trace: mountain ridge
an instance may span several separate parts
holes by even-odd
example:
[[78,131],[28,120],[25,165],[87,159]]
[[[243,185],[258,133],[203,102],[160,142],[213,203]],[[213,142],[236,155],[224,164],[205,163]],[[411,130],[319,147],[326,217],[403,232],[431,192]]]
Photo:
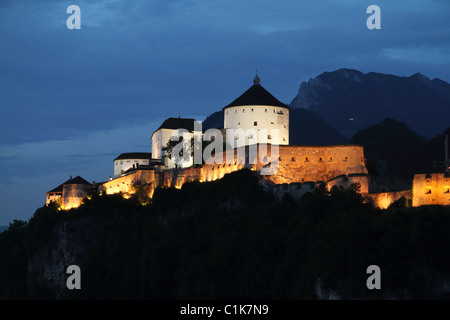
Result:
[[404,122],[420,134],[430,138],[446,129],[450,118],[450,84],[438,78],[431,79],[420,73],[416,73],[408,77],[399,76],[374,72],[364,73],[358,70],[342,68],[331,72],[325,72],[300,84],[299,91],[289,105],[293,109],[301,108],[313,111],[327,122],[330,126],[335,128],[348,138],[361,129],[381,121],[387,117]]

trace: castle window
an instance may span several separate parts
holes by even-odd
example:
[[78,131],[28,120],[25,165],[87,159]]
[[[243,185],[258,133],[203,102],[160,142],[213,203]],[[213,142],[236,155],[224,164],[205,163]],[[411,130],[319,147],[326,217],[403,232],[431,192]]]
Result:
[[131,161],[132,160],[127,160],[127,163],[130,163]]
[[293,156],[291,159],[291,162],[295,162],[295,158]]
[[267,108],[266,110],[265,108],[265,112],[268,112]]
[[237,125],[240,125],[240,122],[238,122]]
[[251,111],[252,112],[255,110],[252,108]]
[[432,192],[431,193],[431,188],[426,188],[426,190],[425,194],[431,194]]
[[227,109],[226,114],[228,114],[228,110]]
[[323,162],[323,158],[321,156],[319,159],[319,162]]
[[278,157],[278,161],[281,161],[281,157]]
[[276,113],[276,110],[273,110],[273,113]]
[[120,161],[121,166],[123,163],[123,161]]
[[271,135],[268,135],[268,139],[271,140]]
[[257,121],[254,121],[254,126],[257,126]]
[[271,122],[271,124],[274,124],[274,122]]
[[286,128],[286,125],[284,125],[284,128]]
[[242,113],[246,112],[245,111],[245,109],[242,109]]
[[346,155],[344,158],[344,161],[347,161],[348,159],[348,157]]
[[447,187],[444,192],[445,193],[447,194],[450,193],[450,188],[448,187]]
[[329,159],[329,162],[332,162],[333,158],[331,156]]
[[283,137],[283,141],[286,141],[286,139],[287,138]]
[[115,161],[115,165],[118,165],[118,161]]
[[309,162],[309,161],[308,157],[305,157],[305,162]]

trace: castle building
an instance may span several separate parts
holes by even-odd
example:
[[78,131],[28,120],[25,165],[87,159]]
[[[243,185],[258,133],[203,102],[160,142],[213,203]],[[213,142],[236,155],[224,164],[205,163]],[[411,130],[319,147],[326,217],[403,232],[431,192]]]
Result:
[[[181,188],[184,183],[195,181],[205,182],[220,179],[226,174],[246,168],[256,171],[273,186],[273,194],[280,200],[285,192],[297,199],[321,184],[330,189],[335,186],[347,188],[356,183],[360,186],[359,192],[370,195],[376,206],[384,209],[401,197],[413,198],[413,206],[432,204],[450,205],[450,178],[448,173],[425,175],[418,175],[414,177],[413,189],[395,192],[369,193],[370,180],[365,163],[364,150],[362,146],[352,145],[314,146],[289,146],[289,107],[282,103],[261,86],[259,77],[256,75],[250,88],[232,102],[223,108],[224,122],[222,133],[224,140],[232,149],[217,151],[200,166],[194,166],[192,152],[191,139],[203,137],[200,123],[193,119],[179,117],[166,119],[152,135],[151,153],[141,152],[123,153],[114,159],[114,177],[105,182],[93,185],[80,177],[72,178],[47,193],[47,204],[53,201],[57,202],[63,210],[79,206],[84,198],[95,187],[99,193],[120,194],[127,199],[139,190],[143,190],[151,198],[156,187],[172,187]],[[183,149],[181,153],[188,152],[182,161],[171,156],[179,142],[181,132],[190,150]],[[176,140],[170,140],[175,134]]]
[[[231,146],[238,147],[258,143],[266,143],[280,145],[289,145],[289,107],[277,99],[264,88],[260,83],[260,79],[257,74],[253,81],[254,83],[251,87],[240,96],[228,105],[223,108],[224,116],[224,127],[226,134],[226,142]],[[245,134],[241,141],[239,135],[236,131],[239,129]]]
[[148,166],[152,157],[152,153],[138,152],[133,153],[121,153],[118,157],[114,159],[114,179],[124,174],[127,170],[141,166]]
[[66,210],[77,207],[82,203],[82,201],[92,190],[93,185],[84,179],[78,176],[74,178],[71,177],[66,181],[57,187],[47,192],[46,204],[48,205],[52,202],[56,202],[62,209]]
[[179,163],[175,163],[174,159],[166,154],[165,150],[173,135],[182,135],[181,129],[185,131],[186,139],[191,139],[196,135],[201,137],[202,133],[201,128],[201,124],[194,119],[184,118],[178,118],[169,118],[165,120],[157,130],[153,133],[151,138],[152,144],[152,158],[153,160],[162,162],[165,168],[169,169],[174,168],[186,168],[193,165],[193,158],[190,154],[185,157],[188,159]]

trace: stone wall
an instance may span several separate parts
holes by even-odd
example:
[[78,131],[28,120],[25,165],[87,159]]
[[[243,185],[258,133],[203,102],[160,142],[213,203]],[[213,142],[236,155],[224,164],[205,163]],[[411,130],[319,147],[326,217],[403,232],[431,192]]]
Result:
[[386,209],[394,202],[399,199],[403,197],[406,199],[411,199],[412,197],[412,190],[408,190],[404,191],[387,192],[375,193],[370,193],[369,195],[372,199],[375,207],[382,209]]
[[151,197],[156,186],[160,185],[159,176],[155,174],[155,170],[137,170],[133,172],[124,176],[119,177],[99,185],[98,191],[103,192],[107,194],[111,194],[122,193],[126,198],[130,196],[135,193],[135,185],[147,186],[149,191],[148,197]]
[[429,174],[417,174],[414,176],[413,185],[412,205],[415,207],[423,205],[450,205],[450,175],[445,173],[433,173]]
[[[264,145],[258,145],[257,151],[250,155],[252,146],[231,150],[215,156],[220,160],[222,160],[221,164],[207,164],[203,167],[202,176],[204,181],[209,181],[222,178],[224,174],[247,167],[253,170],[260,171],[264,169],[272,168],[273,174],[264,177],[276,184],[311,181],[327,181],[340,175],[359,174],[368,174],[364,164],[364,156],[363,147],[350,145],[340,146],[321,147],[299,146],[274,146],[269,145],[266,153]],[[231,160],[227,163],[227,154]],[[278,153],[277,150],[271,148],[278,148]]]
[[88,184],[63,184],[63,191],[61,207],[65,210],[78,207],[86,196],[88,194],[92,191],[92,185]]

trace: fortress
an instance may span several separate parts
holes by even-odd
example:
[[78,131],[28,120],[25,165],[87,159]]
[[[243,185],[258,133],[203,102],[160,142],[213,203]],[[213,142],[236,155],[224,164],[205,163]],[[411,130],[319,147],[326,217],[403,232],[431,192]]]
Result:
[[[393,202],[402,197],[413,199],[413,205],[432,204],[450,204],[449,185],[450,177],[438,174],[428,178],[417,175],[414,180],[414,191],[408,190],[396,192],[370,193],[370,177],[365,166],[363,146],[349,145],[321,146],[289,146],[289,107],[278,100],[260,85],[260,78],[256,75],[252,86],[239,97],[223,108],[224,118],[224,128],[202,131],[200,123],[194,119],[180,118],[168,118],[152,135],[151,153],[123,153],[114,160],[114,176],[105,182],[91,184],[80,177],[72,178],[47,193],[46,203],[55,202],[64,210],[79,206],[87,195],[94,189],[101,193],[110,194],[122,194],[124,198],[129,198],[140,188],[151,198],[156,187],[170,187],[181,188],[184,183],[194,181],[206,182],[221,179],[225,174],[245,168],[258,172],[271,185],[274,196],[279,199],[287,192],[296,199],[320,185],[325,185],[329,190],[334,186],[350,187],[354,182],[360,185],[359,191],[372,197],[374,204],[380,208],[386,208]],[[442,191],[443,195],[437,196],[430,200],[418,190],[426,188],[431,182],[433,195]],[[211,143],[205,147],[201,143],[199,150],[195,149],[196,141],[207,141]],[[205,158],[208,147],[211,152],[209,157]],[[199,162],[198,152],[203,159]],[[227,145],[224,151],[222,145]],[[213,150],[209,146],[216,146]]]

